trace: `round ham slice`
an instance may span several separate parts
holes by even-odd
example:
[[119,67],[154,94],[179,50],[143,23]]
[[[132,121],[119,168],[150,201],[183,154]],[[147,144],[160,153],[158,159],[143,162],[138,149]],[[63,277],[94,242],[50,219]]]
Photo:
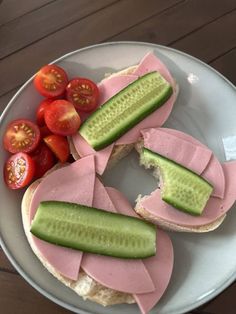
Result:
[[112,153],[113,145],[127,145],[135,143],[140,136],[140,130],[146,128],[162,126],[169,116],[173,108],[174,103],[177,97],[177,93],[174,81],[167,68],[153,53],[148,53],[142,60],[132,75],[124,75],[112,76],[102,81],[98,86],[100,93],[100,105],[101,105],[135,80],[140,76],[152,71],[159,71],[172,86],[174,91],[172,95],[164,105],[143,120],[125,134],[114,143],[102,150],[97,152],[91,148],[89,144],[78,134],[71,137],[78,154],[82,157],[92,154],[96,157],[96,172],[102,175],[106,167],[111,154]]
[[[101,284],[107,287],[115,290],[124,292],[129,293],[144,293],[154,291],[155,288],[152,280],[142,260],[127,260],[92,254],[85,253],[83,257],[81,265],[82,268],[88,275]],[[95,184],[94,199],[93,206],[97,208],[101,208],[108,211],[116,212],[116,208],[113,204],[105,188],[101,182],[96,178]]]
[[[155,285],[155,289],[153,292],[141,294],[134,294],[134,297],[140,309],[143,314],[148,313],[160,299],[164,293],[169,283],[171,277],[173,266],[174,256],[173,249],[171,241],[169,237],[164,231],[158,230],[157,233],[157,253],[155,256],[142,260],[145,266]],[[109,195],[118,212],[124,214],[136,217],[138,217],[128,201],[120,192],[113,188],[108,187],[110,188],[106,188]]]
[[[43,178],[34,193],[30,206],[30,222],[31,222],[41,201],[50,200],[65,201],[79,203],[89,206],[91,206],[93,201],[95,176],[95,165],[93,156],[89,156],[79,160],[70,165],[54,171]],[[62,247],[57,246],[41,240],[33,236],[33,240],[37,248],[42,255],[59,273],[68,278],[73,280],[77,280],[82,256],[82,252]]]

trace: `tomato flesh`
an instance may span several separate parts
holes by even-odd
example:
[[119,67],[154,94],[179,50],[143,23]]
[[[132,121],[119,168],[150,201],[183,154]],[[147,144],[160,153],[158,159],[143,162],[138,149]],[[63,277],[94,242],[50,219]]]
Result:
[[46,172],[54,166],[55,162],[55,160],[53,152],[43,143],[41,143],[39,147],[37,149],[31,156],[35,163],[35,172],[34,177],[35,179],[38,178],[42,177]]
[[71,135],[73,135],[78,129],[81,123],[81,120],[79,115],[72,104],[69,102],[65,100],[56,100],[53,102],[46,108],[44,116],[45,122],[47,126],[52,133],[64,136]]
[[35,171],[35,165],[33,160],[28,154],[24,153],[18,153],[13,155],[9,158],[5,164],[4,171],[4,176],[5,182],[9,188],[14,189],[18,189],[24,187],[29,184],[32,179],[33,179]]
[[39,105],[37,109],[36,116],[36,121],[38,126],[44,126],[45,124],[44,117],[45,109],[54,101],[51,99],[46,99],[42,101]]
[[11,153],[15,153],[22,152],[28,153],[34,150],[37,146],[40,140],[40,131],[37,125],[30,121],[31,120],[23,119],[18,119],[20,120],[15,120],[10,123],[7,128],[4,134],[3,140],[4,148]]
[[88,79],[84,78],[74,78],[74,79],[70,81],[66,88],[66,96],[69,101],[73,104],[78,111],[86,112],[90,112],[94,110],[98,105],[99,95],[99,91],[97,85],[92,81]]
[[47,145],[52,151],[56,156],[62,163],[67,161],[70,153],[69,146],[67,139],[67,138],[60,135],[57,135],[53,134],[44,138],[44,141]]
[[37,89],[40,94],[46,97],[51,98],[57,97],[63,94],[65,90],[68,83],[68,78],[66,73],[61,67],[54,65],[47,65],[43,67],[36,73],[34,80],[34,84],[36,89]]

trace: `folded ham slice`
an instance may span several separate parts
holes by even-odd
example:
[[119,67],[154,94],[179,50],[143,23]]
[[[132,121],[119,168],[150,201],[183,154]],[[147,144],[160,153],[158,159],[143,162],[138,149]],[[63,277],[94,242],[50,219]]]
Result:
[[202,215],[194,217],[186,213],[180,211],[165,202],[161,198],[161,192],[158,188],[148,196],[141,199],[138,206],[144,209],[150,214],[158,219],[181,226],[192,227],[199,227],[213,223],[217,219],[227,213],[233,204],[236,198],[235,185],[236,187],[236,179],[235,175],[236,167],[236,161],[228,162],[221,164],[214,155],[209,153],[209,151],[205,146],[189,135],[179,131],[165,128],[147,129],[142,131],[144,142],[144,146],[160,154],[165,156],[174,161],[179,163],[185,167],[194,171],[213,184],[214,188],[213,194],[208,201]]
[[[79,160],[70,165],[54,171],[43,178],[35,191],[30,204],[30,222],[31,222],[41,201],[51,200],[64,201],[79,203],[89,206],[92,206],[94,192],[95,174],[95,165],[93,156],[89,156]],[[41,240],[33,236],[33,240],[37,248],[42,255],[59,273],[68,278],[73,280],[77,280],[82,256],[82,252],[62,247],[57,246]]]
[[212,195],[223,199],[225,190],[225,181],[224,172],[222,166],[218,160],[213,154],[210,149],[206,147],[200,142],[189,135],[177,130],[164,128],[152,128],[150,129],[146,129],[141,131],[144,141],[144,147],[145,147],[167,158],[176,162],[200,175],[213,185],[214,189]]
[[[82,268],[88,275],[101,284],[112,289],[128,293],[146,293],[152,291],[154,291],[155,287],[151,278],[142,260],[127,260],[91,254],[84,254],[81,265]],[[93,205],[94,207],[99,208],[112,212],[117,212],[116,208],[113,204],[105,188],[101,182],[96,178],[95,185],[95,195]]]
[[177,96],[176,86],[173,79],[165,65],[152,53],[148,53],[142,60],[132,75],[124,75],[112,76],[109,78],[103,80],[98,86],[101,95],[100,104],[101,105],[135,80],[140,76],[152,71],[159,71],[172,86],[174,91],[172,95],[164,105],[143,120],[125,134],[114,143],[113,144],[98,152],[94,151],[86,141],[82,140],[82,137],[78,134],[71,137],[76,150],[81,157],[93,154],[96,160],[96,170],[101,176],[105,169],[108,161],[112,152],[113,145],[128,145],[137,142],[140,135],[140,130],[144,128],[162,126],[170,114]]
[[[132,294],[137,302],[142,313],[146,313],[153,307],[163,294],[168,284],[171,275],[173,264],[173,251],[171,242],[168,236],[162,231],[158,231],[157,236],[157,243],[158,249],[157,254],[153,257],[142,260],[127,260],[86,253],[57,246],[33,237],[36,246],[42,255],[56,270],[69,279],[76,280],[80,269],[80,267],[93,279],[106,287],[119,291]],[[81,159],[68,166],[55,171],[45,177],[41,182],[37,188],[32,199],[30,209],[30,222],[34,217],[39,203],[44,200],[55,200],[73,202],[104,209],[111,212],[118,212],[122,214],[133,216],[137,216],[126,198],[118,191],[112,188],[105,188],[98,178],[95,178],[95,165],[94,158],[92,155]]]
[[[172,244],[170,239],[166,233],[158,229],[157,234],[157,253],[155,256],[142,260],[145,266],[155,285],[155,289],[153,292],[141,294],[134,294],[134,297],[142,313],[143,314],[148,313],[159,300],[162,296],[166,289],[169,283],[173,267],[174,256]],[[136,213],[135,213],[127,199],[117,190],[109,187],[110,188],[106,188],[111,200],[119,213],[131,216],[138,217]]]

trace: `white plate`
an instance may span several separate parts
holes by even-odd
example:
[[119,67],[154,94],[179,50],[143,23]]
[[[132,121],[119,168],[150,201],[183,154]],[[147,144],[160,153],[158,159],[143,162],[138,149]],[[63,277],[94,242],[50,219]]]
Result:
[[[225,158],[222,139],[229,136],[236,135],[236,91],[234,86],[217,72],[202,62],[188,55],[172,49],[151,44],[130,42],[118,42],[98,45],[82,49],[69,54],[57,60],[58,64],[64,67],[71,77],[78,75],[88,77],[96,81],[102,80],[104,73],[118,70],[136,63],[151,49],[165,62],[180,86],[180,95],[166,126],[184,131],[194,136],[209,146],[222,162]],[[222,226],[217,230],[208,234],[170,234],[173,240],[175,255],[175,261],[173,275],[167,291],[161,300],[151,313],[168,314],[186,312],[200,305],[214,297],[236,279],[236,210],[231,210]],[[22,192],[9,191],[1,182],[0,198],[1,200],[0,215],[1,245],[14,266],[29,283],[44,295],[55,302],[77,313],[108,313],[117,314],[124,313],[128,314],[139,313],[138,307],[134,305],[115,306],[104,308],[89,301],[85,302],[79,297],[52,277],[43,267],[32,252],[26,240],[21,223],[20,204]],[[137,157],[134,153],[125,159],[111,172],[105,174],[104,179],[106,183],[117,187],[127,195],[129,199],[133,202],[138,193],[150,192],[155,186],[155,180],[138,165]],[[41,98],[35,91],[31,78],[19,91],[8,105],[1,118],[0,139],[6,125],[12,119],[22,117],[33,118],[36,107]],[[0,148],[0,159],[1,169],[7,154]]]

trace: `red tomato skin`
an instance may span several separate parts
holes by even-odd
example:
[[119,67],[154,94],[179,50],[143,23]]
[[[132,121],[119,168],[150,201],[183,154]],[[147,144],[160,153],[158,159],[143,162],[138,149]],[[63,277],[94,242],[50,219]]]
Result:
[[51,132],[58,135],[67,136],[75,134],[79,128],[81,123],[81,120],[79,115],[72,104],[66,100],[55,100],[46,108],[44,118],[47,126]]
[[[96,84],[92,81],[86,78],[81,78],[77,77],[79,78],[75,78],[70,81],[66,88],[66,97],[75,107],[79,112],[90,112],[96,109],[98,105],[99,95],[99,90]],[[82,86],[86,86],[86,88],[84,87]]]
[[[3,137],[3,144],[5,149],[9,152],[14,154],[20,152],[29,153],[33,151],[38,146],[40,139],[40,132],[39,128],[36,124],[31,121],[27,119],[16,119],[18,120],[13,120],[7,127]],[[21,137],[21,140],[19,140],[19,137]],[[20,141],[23,144],[19,144]],[[24,141],[28,141],[27,143]]]
[[68,143],[67,138],[60,135],[53,134],[44,138],[44,141],[46,144],[52,151],[59,160],[63,163],[67,161],[69,157],[70,152]]
[[19,152],[13,155],[6,161],[4,168],[4,179],[7,186],[11,189],[19,189],[24,187],[30,183],[34,176],[35,170],[35,165],[34,161],[28,154]]
[[54,98],[63,95],[65,91],[66,87],[68,83],[68,78],[66,72],[60,67],[56,65],[52,64],[53,65],[46,65],[41,68],[36,74],[34,78],[34,85],[37,91],[43,96],[49,98]]
[[45,143],[41,143],[39,147],[37,149],[31,156],[35,163],[35,171],[34,178],[36,179],[42,177],[47,171],[53,167],[56,162],[55,159],[53,152],[51,151]]
[[36,121],[38,126],[40,127],[45,125],[44,117],[45,109],[54,101],[51,99],[46,99],[42,101],[39,105],[37,109],[36,116]]
[[43,141],[43,138],[47,136],[52,134],[52,133],[45,124],[44,126],[43,126],[39,128],[40,130],[41,141],[42,139]]

